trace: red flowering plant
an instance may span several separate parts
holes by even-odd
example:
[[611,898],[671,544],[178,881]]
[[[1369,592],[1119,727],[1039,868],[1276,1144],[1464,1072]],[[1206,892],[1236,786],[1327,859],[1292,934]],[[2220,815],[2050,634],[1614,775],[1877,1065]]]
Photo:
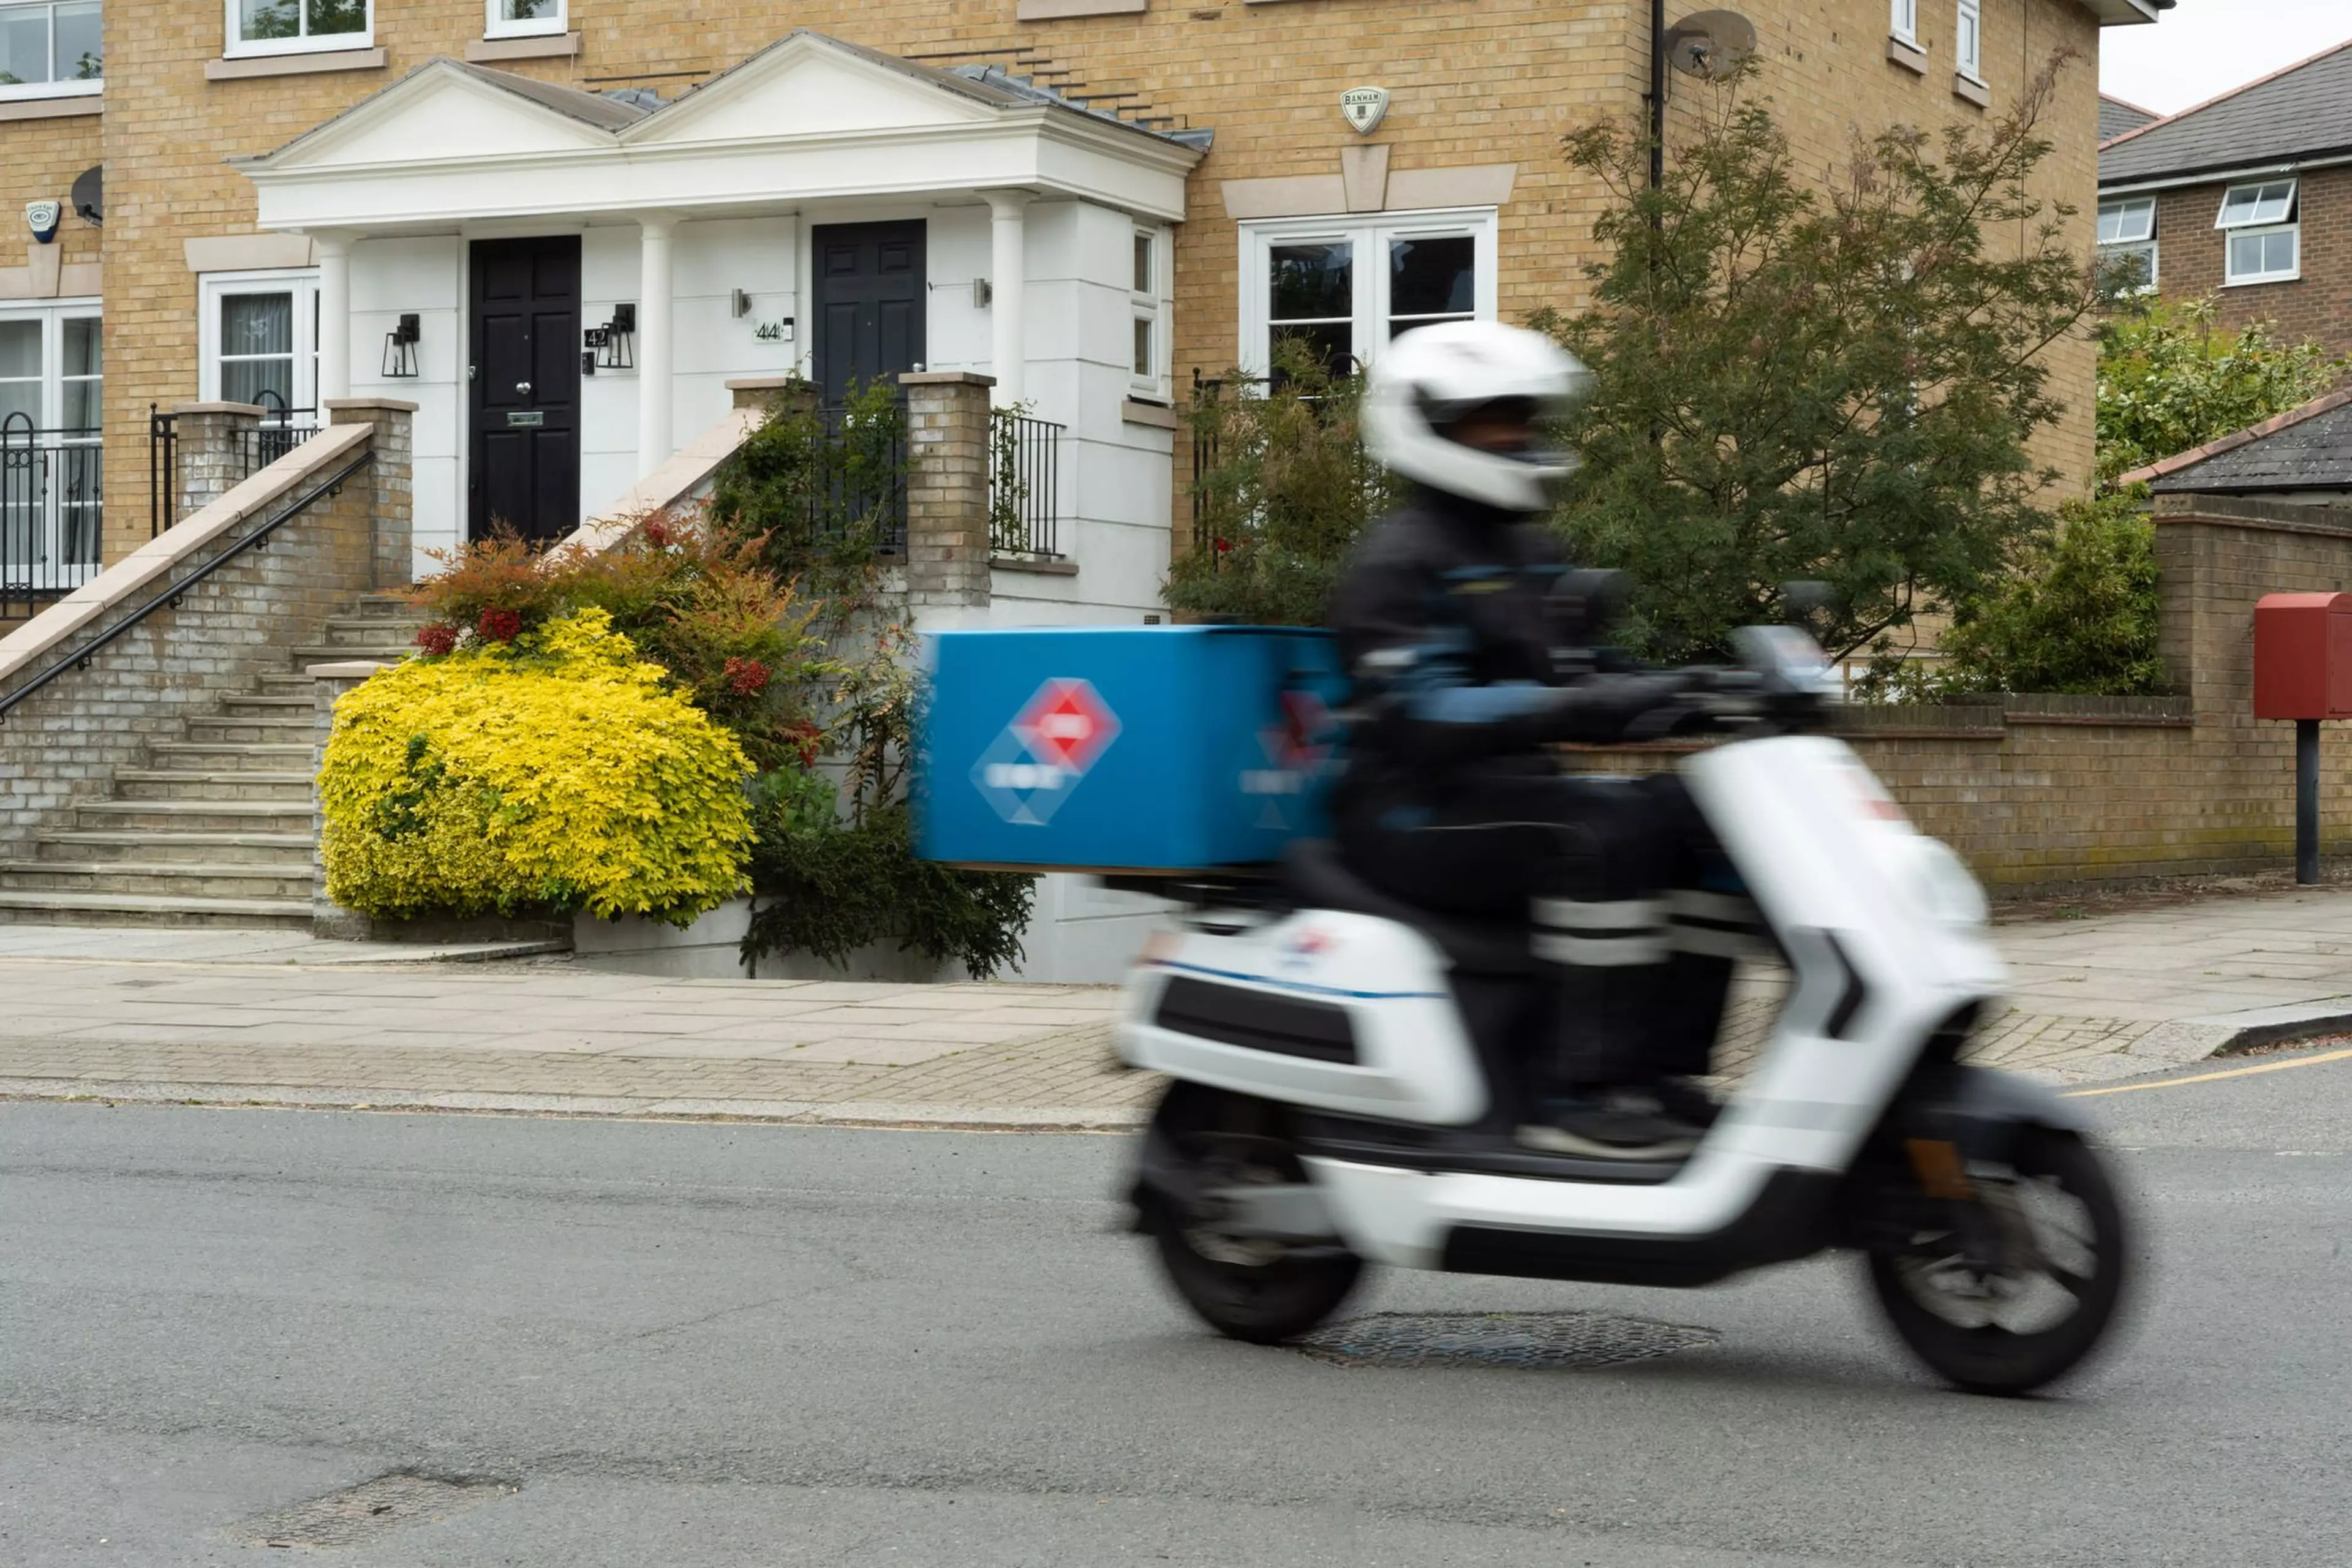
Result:
[[423,626],[415,635],[414,642],[425,657],[445,657],[454,651],[462,635],[458,627],[442,622]]
[[485,642],[511,643],[521,633],[523,622],[521,614],[514,610],[492,607],[484,609],[476,623],[476,632]]

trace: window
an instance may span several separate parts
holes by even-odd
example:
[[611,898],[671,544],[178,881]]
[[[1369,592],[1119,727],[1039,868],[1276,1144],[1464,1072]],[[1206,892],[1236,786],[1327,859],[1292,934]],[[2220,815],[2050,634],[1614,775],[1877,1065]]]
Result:
[[2133,291],[2153,291],[2158,282],[2158,247],[2155,237],[2156,198],[2139,197],[2101,203],[2098,216],[2098,243],[2100,262],[2116,272],[2117,287]]
[[213,274],[203,279],[199,334],[202,361],[200,386],[204,399],[257,405],[301,426],[316,423],[318,294],[315,270],[297,272]]
[[1909,45],[1917,46],[1917,0],[1891,0],[1890,27],[1894,37]]
[[78,585],[100,566],[102,542],[101,351],[100,318],[95,304],[0,308],[0,574],[16,586],[68,587]]
[[372,44],[372,0],[226,0],[227,18],[226,55],[231,57],[366,47]]
[[2290,179],[2228,188],[2215,226],[2226,235],[2225,286],[2293,280],[2300,278],[2300,243],[2298,181]]
[[1982,28],[1981,15],[1981,0],[1957,0],[1955,42],[1956,68],[1960,74],[1981,84]]
[[1269,367],[1277,341],[1298,341],[1339,373],[1369,362],[1389,339],[1430,322],[1495,317],[1495,220],[1491,211],[1383,216],[1379,220],[1307,219],[1244,225],[1243,362],[1257,369]]
[[486,0],[485,36],[491,38],[556,35],[568,31],[568,0]]
[[0,100],[95,93],[102,89],[102,49],[100,5],[95,0],[25,4],[0,0]]
[[1133,233],[1130,287],[1131,340],[1131,378],[1135,387],[1151,397],[1164,396],[1165,353],[1162,347],[1163,259],[1167,238],[1161,231],[1139,229]]

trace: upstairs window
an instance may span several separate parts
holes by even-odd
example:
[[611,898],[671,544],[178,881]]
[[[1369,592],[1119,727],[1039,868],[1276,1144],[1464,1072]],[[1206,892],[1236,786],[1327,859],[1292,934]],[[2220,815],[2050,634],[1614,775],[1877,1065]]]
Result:
[[1957,0],[1955,43],[1956,68],[1962,76],[1981,84],[1982,30],[1981,0]]
[[1138,228],[1132,235],[1132,273],[1130,280],[1131,352],[1131,386],[1151,399],[1163,396],[1166,353],[1163,344],[1162,311],[1165,237],[1161,231]]
[[68,3],[15,3],[0,0],[0,100],[97,93],[102,88],[102,49],[100,5],[94,0],[72,0]]
[[494,38],[559,35],[568,31],[568,0],[486,0],[485,37]]
[[2151,196],[2102,202],[2098,216],[2099,258],[2117,274],[2119,286],[2125,289],[2143,292],[2156,289],[2158,278],[2158,247],[2155,235],[2157,200]]
[[227,18],[226,56],[233,57],[368,47],[373,44],[372,0],[226,0]]
[[1496,317],[1496,229],[1491,208],[1465,212],[1392,213],[1368,219],[1321,218],[1243,224],[1242,359],[1259,373],[1271,364],[1276,342],[1297,341],[1339,375],[1370,363],[1390,339],[1430,323]]
[[1916,47],[1918,42],[1917,21],[1917,0],[1891,0],[1890,29],[1895,37]]
[[2299,182],[2290,179],[2229,187],[2215,226],[2225,234],[2226,259],[2224,282],[2226,286],[2294,280],[2300,278]]

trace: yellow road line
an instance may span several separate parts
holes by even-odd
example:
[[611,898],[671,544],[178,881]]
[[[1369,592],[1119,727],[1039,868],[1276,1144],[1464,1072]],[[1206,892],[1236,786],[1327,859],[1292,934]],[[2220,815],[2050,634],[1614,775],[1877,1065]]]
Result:
[[2154,1082],[2071,1091],[2064,1098],[2084,1098],[2169,1088],[2284,1070],[2352,1058],[2352,1047],[2307,1057]]

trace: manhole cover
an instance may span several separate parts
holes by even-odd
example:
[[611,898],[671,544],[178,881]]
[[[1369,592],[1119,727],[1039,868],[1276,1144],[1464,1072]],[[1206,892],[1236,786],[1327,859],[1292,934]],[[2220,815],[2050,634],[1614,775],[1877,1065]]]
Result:
[[1412,1367],[1486,1366],[1591,1369],[1655,1357],[1716,1344],[1721,1336],[1714,1330],[1598,1312],[1558,1311],[1491,1313],[1374,1314],[1323,1326],[1296,1342],[1296,1348],[1315,1358],[1345,1366]]
[[360,1545],[392,1531],[431,1522],[514,1493],[520,1489],[509,1483],[450,1480],[407,1474],[393,1474],[369,1480],[349,1489],[257,1517],[231,1529],[233,1538],[278,1548],[331,1548]]

